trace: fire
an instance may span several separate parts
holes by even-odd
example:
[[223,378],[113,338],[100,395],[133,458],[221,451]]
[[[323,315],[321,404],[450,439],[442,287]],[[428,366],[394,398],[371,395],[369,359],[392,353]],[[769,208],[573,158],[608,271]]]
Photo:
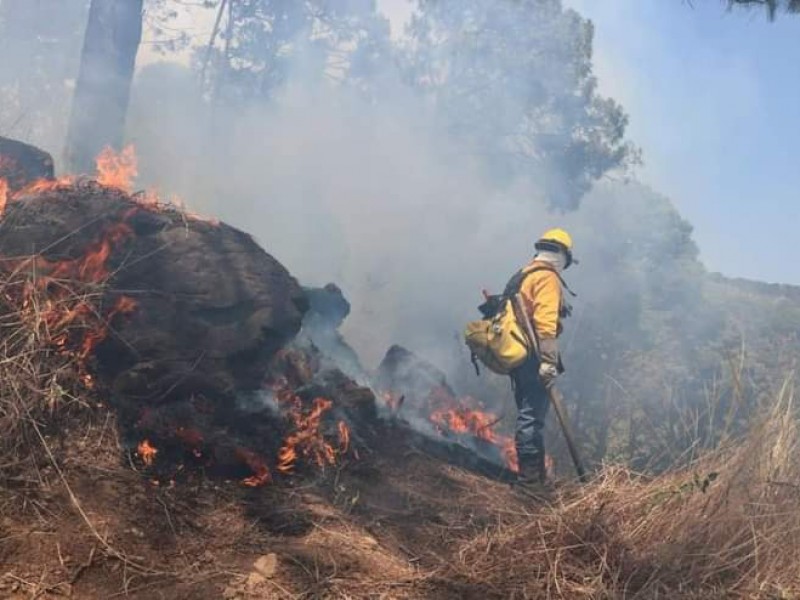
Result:
[[91,243],[78,258],[59,261],[50,261],[41,256],[14,263],[10,261],[11,268],[21,271],[28,270],[36,274],[36,279],[23,281],[11,291],[20,295],[22,310],[42,332],[51,345],[59,352],[75,359],[78,369],[78,378],[88,388],[93,387],[94,381],[88,372],[87,363],[98,345],[107,337],[112,319],[118,315],[129,315],[136,310],[137,304],[134,299],[123,295],[117,297],[109,309],[103,311],[94,298],[100,298],[93,289],[81,289],[81,285],[93,286],[105,283],[112,274],[108,260],[115,249],[133,236],[133,230],[123,221],[133,214],[129,212],[122,216],[122,221],[110,225],[95,242]]
[[518,462],[514,438],[509,435],[504,435],[495,431],[496,425],[500,422],[501,418],[490,412],[483,410],[480,403],[471,398],[455,398],[444,389],[436,388],[430,394],[429,401],[432,408],[429,419],[443,435],[449,434],[468,435],[493,445],[498,448],[505,464],[508,469],[514,472],[518,472]]
[[148,438],[140,442],[137,448],[137,454],[142,460],[144,464],[148,467],[152,465],[159,450],[150,444]]
[[405,395],[398,395],[390,391],[381,393],[381,397],[384,403],[389,410],[394,415],[398,414],[402,408],[405,399]]
[[12,200],[22,196],[41,193],[57,189],[73,185],[76,181],[74,177],[70,176],[65,176],[52,180],[42,179],[29,184],[14,194],[13,195]]
[[242,480],[242,484],[249,487],[259,487],[271,481],[271,474],[264,460],[257,454],[245,448],[240,447],[236,449],[236,454],[240,461],[244,462],[252,471],[254,474]]
[[97,180],[99,184],[109,187],[117,188],[129,193],[133,190],[133,180],[138,174],[138,160],[133,145],[128,145],[119,153],[107,146],[96,158]]
[[[278,470],[282,473],[292,473],[295,463],[300,456],[321,466],[336,464],[336,450],[326,441],[321,431],[322,417],[334,404],[326,398],[314,398],[311,409],[307,413],[303,411],[301,399],[295,396],[292,400],[288,415],[294,426],[295,431],[288,435],[278,453]],[[342,429],[340,425],[339,431],[341,440]],[[347,439],[349,440],[349,430],[347,430]]]
[[338,425],[339,439],[339,451],[343,454],[347,452],[350,446],[350,429],[344,421],[339,421]]
[[9,186],[6,180],[0,177],[0,217],[4,214],[8,199]]

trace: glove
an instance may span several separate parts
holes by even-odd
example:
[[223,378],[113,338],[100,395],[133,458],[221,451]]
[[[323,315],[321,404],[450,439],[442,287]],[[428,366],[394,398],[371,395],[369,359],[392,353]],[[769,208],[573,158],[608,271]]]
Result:
[[539,376],[542,383],[547,387],[551,385],[559,375],[559,371],[557,365],[547,362],[541,362],[539,366]]
[[544,338],[539,341],[539,355],[542,363],[549,363],[552,365],[558,365],[560,355],[558,341],[554,338]]

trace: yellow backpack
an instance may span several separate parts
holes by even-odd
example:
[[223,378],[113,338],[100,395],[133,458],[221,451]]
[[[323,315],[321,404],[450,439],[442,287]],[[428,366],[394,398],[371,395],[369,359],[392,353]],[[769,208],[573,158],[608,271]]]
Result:
[[517,320],[511,299],[506,299],[503,305],[493,317],[470,322],[466,326],[464,334],[466,343],[472,354],[473,364],[477,359],[493,372],[505,375],[525,362],[529,356],[530,346],[526,335]]
[[532,273],[543,270],[556,272],[552,267],[541,265],[521,270],[512,277],[501,295],[487,296],[486,302],[479,307],[485,318],[470,322],[466,326],[464,333],[465,341],[470,350],[473,363],[478,371],[477,361],[483,363],[489,370],[502,375],[506,375],[526,361],[533,351],[533,347],[522,325],[517,320],[513,299],[519,292],[525,278]]

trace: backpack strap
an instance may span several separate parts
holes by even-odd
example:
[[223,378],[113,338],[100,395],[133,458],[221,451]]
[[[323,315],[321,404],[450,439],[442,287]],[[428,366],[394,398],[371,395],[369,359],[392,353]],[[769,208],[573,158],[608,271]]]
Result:
[[561,284],[573,298],[578,295],[571,290],[559,272],[553,267],[545,265],[538,265],[527,270],[523,268],[512,277],[507,284],[503,295],[508,298],[518,293],[527,277],[535,272],[544,271],[549,271],[556,274]]

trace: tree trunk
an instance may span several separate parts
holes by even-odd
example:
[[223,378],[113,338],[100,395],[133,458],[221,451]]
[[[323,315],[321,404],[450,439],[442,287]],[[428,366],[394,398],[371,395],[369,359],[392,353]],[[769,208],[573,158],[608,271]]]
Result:
[[122,141],[136,56],[141,39],[143,0],[92,0],[83,46],[80,70],[74,97],[66,147],[66,159],[68,168],[77,173],[91,173],[94,169],[94,159],[105,146],[120,147]]

